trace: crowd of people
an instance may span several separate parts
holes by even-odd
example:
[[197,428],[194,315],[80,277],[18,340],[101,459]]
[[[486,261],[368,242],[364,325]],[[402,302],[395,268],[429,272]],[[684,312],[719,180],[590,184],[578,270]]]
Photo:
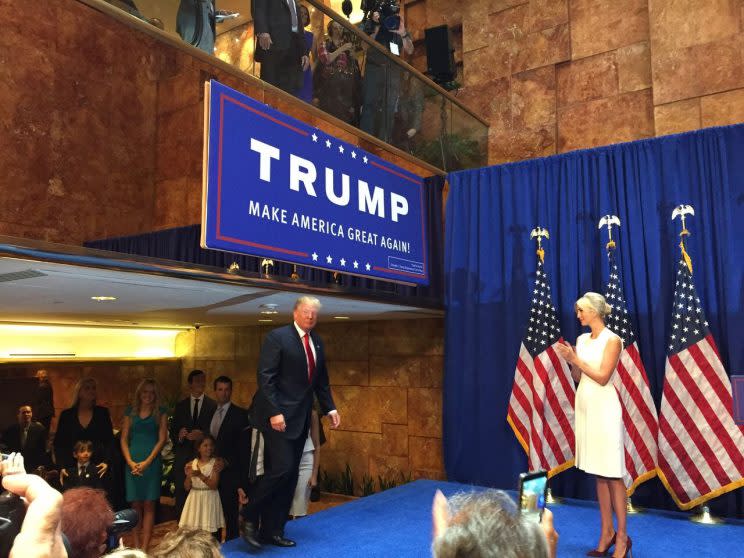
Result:
[[[307,102],[315,105],[331,115],[387,142],[406,147],[420,129],[423,110],[423,88],[418,79],[412,77],[380,51],[367,45],[336,20],[330,18],[324,30],[325,36],[318,38],[306,28],[310,25],[309,9],[295,0],[272,1],[268,0],[253,0],[252,11],[256,40],[255,61],[261,64],[261,79]],[[375,12],[371,14],[370,38],[377,42],[381,49],[399,56],[413,54],[413,43],[402,18],[396,28],[390,30],[382,21],[379,13]]]

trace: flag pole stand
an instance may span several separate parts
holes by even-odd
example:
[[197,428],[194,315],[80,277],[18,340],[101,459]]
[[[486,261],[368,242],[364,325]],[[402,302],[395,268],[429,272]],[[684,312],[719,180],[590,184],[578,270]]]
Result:
[[690,520],[696,523],[704,524],[709,525],[714,525],[723,523],[722,520],[712,515],[708,506],[703,504],[699,509],[699,513],[694,515],[690,516]]
[[546,504],[554,505],[559,504],[561,503],[561,499],[553,496],[551,488],[547,488],[545,502],[546,500]]
[[628,496],[626,506],[626,510],[627,514],[632,515],[641,513],[644,511],[643,508],[635,506],[632,502],[632,498]]

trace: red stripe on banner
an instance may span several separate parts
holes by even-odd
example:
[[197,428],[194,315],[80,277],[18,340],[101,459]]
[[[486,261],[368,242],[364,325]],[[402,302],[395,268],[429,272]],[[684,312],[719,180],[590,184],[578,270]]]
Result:
[[[651,458],[650,453],[643,440],[635,424],[624,406],[622,406],[623,416],[623,421],[627,434],[630,439],[631,443],[636,450],[640,459],[646,470],[652,469],[656,466]],[[627,470],[634,480],[638,477],[638,473],[635,466],[635,462],[633,462],[633,472]],[[626,460],[631,459],[630,452],[626,451]]]
[[[659,454],[659,467],[664,474],[670,488],[674,493],[679,501],[684,504],[690,501],[692,498],[683,487],[679,479],[674,472],[662,453]],[[661,425],[661,419],[660,421],[660,427]],[[666,423],[665,418],[664,421]]]
[[[698,494],[707,494],[711,490],[697,465],[694,461],[683,443],[674,431],[671,425],[663,415],[659,421],[660,428],[660,432],[665,438],[671,450],[675,455],[680,463],[680,466],[688,476]],[[661,451],[659,455],[660,460],[664,459],[667,468],[666,470],[676,481],[682,494],[686,496],[688,501],[692,498],[684,487],[664,457]]]
[[[635,404],[645,424],[649,427],[649,416],[653,426],[649,428],[653,433],[656,429],[656,420],[649,412],[637,386],[633,381],[631,376],[622,363],[619,361],[617,369],[626,392]],[[635,426],[635,422],[627,411],[626,406],[622,404],[625,426],[641,459],[649,468],[653,468],[655,465],[652,455],[645,441]],[[621,403],[623,398],[618,393]]]
[[291,125],[276,118],[263,111],[245,104],[231,97],[226,97],[227,101],[231,102],[264,118],[306,137],[310,135],[310,133],[306,131]]
[[719,399],[729,413],[733,408],[733,401],[730,389],[724,386],[720,377],[713,368],[711,364],[703,353],[698,344],[688,347],[688,351],[693,358],[710,385],[717,395]]
[[[549,393],[549,401],[565,438],[569,448],[575,448],[575,443],[573,426],[568,418],[564,409],[555,392],[552,387],[552,383],[548,383],[548,387]],[[559,358],[552,347],[547,347],[546,352],[553,366],[554,372],[561,384],[561,388],[572,409],[573,405],[572,398],[569,394],[573,395],[573,391],[567,383],[565,375]]]
[[[728,417],[733,423],[733,418],[731,414],[732,404],[732,399],[730,406],[726,407],[724,402],[720,402],[724,406],[724,410],[718,409],[714,410],[710,405],[709,401],[706,400],[698,403],[698,405],[708,409],[711,417],[708,421],[741,477],[744,473],[744,459],[742,456],[741,450],[733,439],[719,416],[723,415],[725,421]],[[688,350],[705,377],[710,381],[710,376],[714,376],[721,388],[728,394],[728,392],[721,383],[720,379],[713,369],[710,363],[705,357],[698,346],[690,346]],[[702,392],[696,383],[692,387],[688,387],[688,391],[694,394],[693,390],[696,390],[700,398],[704,399]],[[733,480],[732,475],[727,474],[728,479]],[[709,413],[705,413],[707,419]],[[690,377],[689,381],[693,381]]]
[[[530,435],[528,439],[530,448],[534,449],[540,461],[540,466],[544,468],[548,468],[546,462],[543,451],[541,437],[538,433],[535,425],[533,417],[535,413],[535,407],[531,405],[527,399],[527,394],[518,389],[515,393],[515,396],[529,415],[530,425]],[[520,357],[517,362],[517,367],[528,386],[531,392],[534,392],[532,385],[532,378],[528,368]]]
[[370,160],[370,164],[392,174],[404,179],[417,185],[421,186],[422,182],[402,173],[396,171],[378,163],[375,161]]
[[[554,432],[546,422],[544,410],[544,406],[542,406],[540,415],[543,417],[543,432],[547,443],[559,464],[565,463],[566,459]],[[546,397],[550,406],[554,414],[556,413],[556,406],[560,411],[560,405],[557,401],[555,394],[549,385],[548,373],[539,359],[533,359],[535,368],[545,388]],[[532,396],[536,398],[534,391]]]
[[[639,399],[634,399],[640,412],[654,439],[658,437],[658,418],[649,407],[642,395],[639,388],[634,384],[635,389],[639,395]],[[634,342],[626,351],[632,360],[637,371],[641,374],[645,388],[650,391],[648,379],[636,344]]]
[[[728,480],[707,441],[692,418],[687,411],[686,407],[682,403],[669,385],[668,380],[665,386],[664,393],[671,407],[677,416],[681,425],[686,431],[692,443],[698,450],[716,478],[721,485],[726,484]],[[680,460],[687,471],[688,469],[684,460]],[[668,360],[671,366],[672,356]],[[689,455],[687,459],[692,459]],[[707,481],[703,480],[707,485]]]

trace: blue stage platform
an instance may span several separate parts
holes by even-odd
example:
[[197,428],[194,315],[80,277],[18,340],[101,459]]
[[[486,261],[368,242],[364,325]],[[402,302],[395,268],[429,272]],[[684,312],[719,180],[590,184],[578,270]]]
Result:
[[[252,555],[292,558],[366,558],[429,557],[431,540],[431,502],[437,487],[447,496],[459,491],[479,488],[455,483],[420,480],[287,523],[286,536],[297,541],[298,547],[286,549],[270,547],[251,553],[243,540],[233,540],[222,547],[226,558],[234,558]],[[666,558],[680,556],[699,558],[731,558],[743,556],[744,526],[741,522],[714,526],[699,525],[687,520],[687,514],[648,511],[641,514],[629,516],[629,532],[633,540],[633,557],[638,558]],[[555,525],[560,537],[558,551],[558,557],[581,557],[596,541],[599,519],[596,503],[572,500],[552,507],[555,519]]]

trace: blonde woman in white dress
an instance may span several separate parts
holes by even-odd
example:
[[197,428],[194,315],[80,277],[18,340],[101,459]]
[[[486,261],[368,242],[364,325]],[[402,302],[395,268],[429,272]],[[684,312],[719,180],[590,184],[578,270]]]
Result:
[[219,478],[219,472],[214,469],[216,459],[214,455],[215,441],[212,436],[207,435],[197,444],[197,458],[187,463],[185,467],[186,478],[184,484],[188,494],[179,522],[179,527],[204,530],[210,533],[220,532],[220,541],[225,543],[225,520],[218,490]]
[[[605,326],[605,320],[612,310],[601,294],[588,292],[575,302],[576,315],[582,326],[588,326],[591,331],[578,337],[575,349],[566,343],[557,347],[558,354],[570,364],[574,380],[579,382],[575,400],[575,467],[596,476],[597,495],[601,516],[601,533],[596,549],[588,552],[587,556],[608,556],[610,548],[615,547],[612,557],[619,558],[629,555],[633,543],[627,534],[626,517],[626,494],[623,477],[625,473],[622,412],[620,401],[612,380],[622,351],[622,340]],[[613,526],[613,510],[617,520],[617,531]]]

